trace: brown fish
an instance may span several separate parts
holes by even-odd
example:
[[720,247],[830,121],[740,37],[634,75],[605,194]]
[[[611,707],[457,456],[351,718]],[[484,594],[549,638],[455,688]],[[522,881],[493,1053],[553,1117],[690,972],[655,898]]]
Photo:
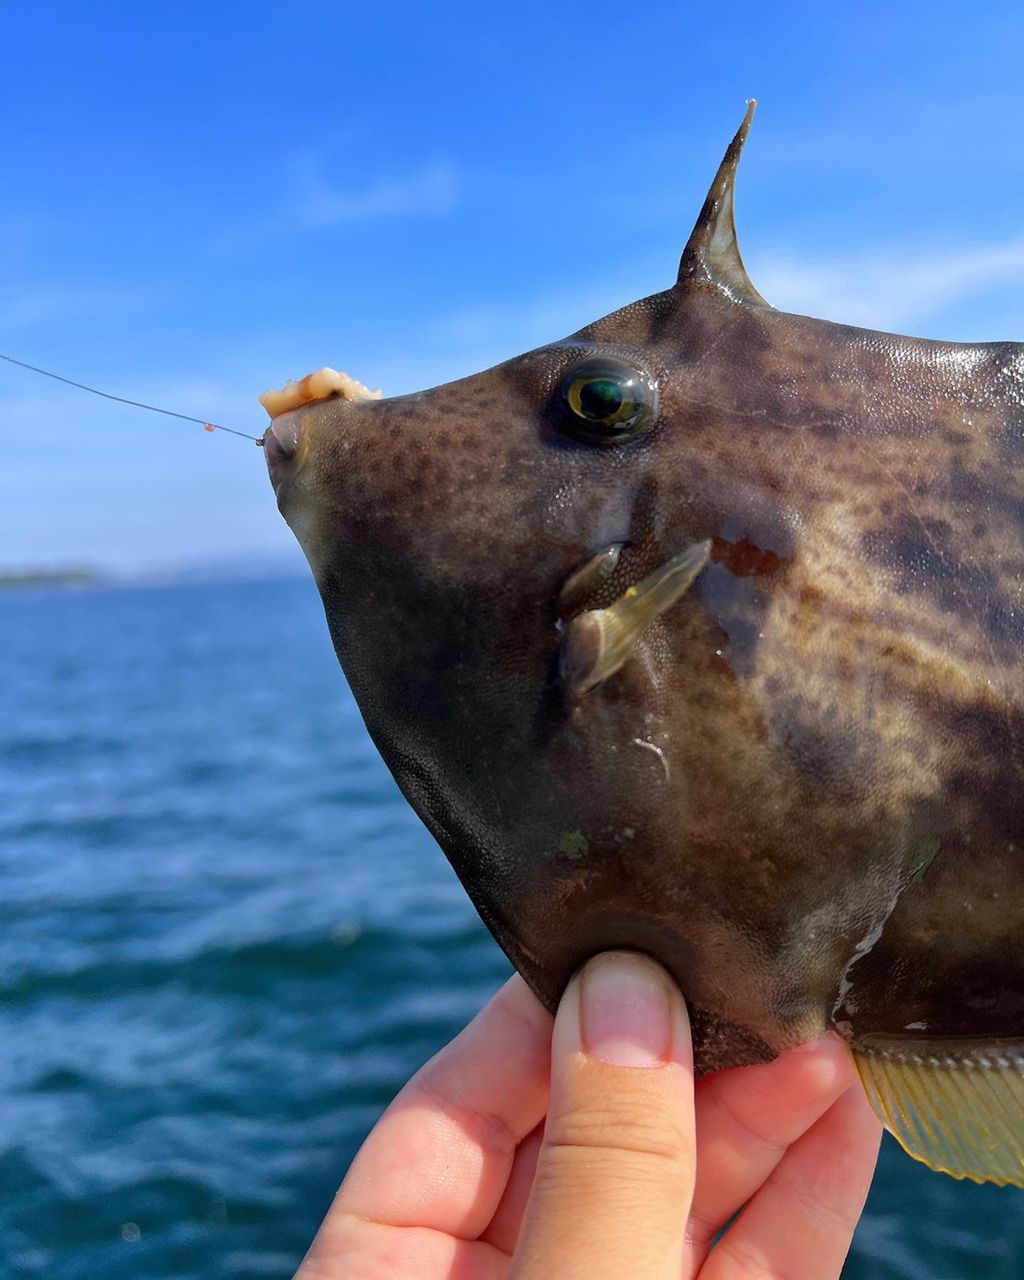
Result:
[[269,396],[268,462],[280,506],[314,570],[337,652],[376,744],[414,808],[438,840],[497,940],[548,1008],[584,959],[607,947],[637,947],[668,967],[690,1003],[700,1072],[763,1060],[834,1027],[851,1044],[875,1109],[912,1155],[959,1177],[1024,1184],[1024,347],[915,340],[779,312],[749,282],[735,240],[732,190],[753,103],[704,202],[673,287],[486,372],[422,393],[381,400],[332,370]]

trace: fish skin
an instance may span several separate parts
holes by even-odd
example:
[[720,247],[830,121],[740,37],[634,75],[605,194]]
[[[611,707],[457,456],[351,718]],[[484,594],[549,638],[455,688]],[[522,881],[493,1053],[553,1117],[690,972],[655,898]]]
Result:
[[[441,845],[491,931],[544,1003],[553,1009],[572,971],[597,950],[626,946],[649,952],[673,973],[691,1007],[698,1072],[765,1060],[834,1026],[854,1043],[880,1033],[999,1039],[1024,1035],[1024,705],[1020,676],[1024,634],[1024,347],[1011,343],[962,344],[917,340],[775,311],[748,282],[732,232],[732,184],[749,114],[702,209],[675,286],[488,371],[425,392],[373,402],[323,401],[298,410],[299,453],[269,460],[281,510],[303,546],[317,581],[335,647],[371,734],[403,792]],[[570,698],[559,678],[559,595],[570,576],[607,546],[622,545],[618,562],[585,603],[601,609],[689,545],[709,538],[712,559],[685,596],[648,628],[627,664],[586,696]],[[629,443],[603,448],[567,437],[557,391],[571,367],[597,354],[628,360],[657,379],[660,401],[654,429]]]

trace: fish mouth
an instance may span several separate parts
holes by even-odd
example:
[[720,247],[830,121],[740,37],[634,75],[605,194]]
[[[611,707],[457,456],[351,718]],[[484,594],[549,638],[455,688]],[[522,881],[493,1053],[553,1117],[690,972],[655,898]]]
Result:
[[262,438],[270,477],[280,502],[282,486],[302,463],[306,450],[306,443],[299,419],[301,411],[311,406],[337,399],[360,402],[381,399],[380,389],[372,391],[349,375],[326,366],[298,380],[288,382],[283,388],[269,390],[258,398],[271,418],[271,424]]
[[302,436],[298,409],[283,413],[272,420],[263,437],[264,452],[269,474],[276,495],[280,498],[282,488],[299,465],[302,448]]

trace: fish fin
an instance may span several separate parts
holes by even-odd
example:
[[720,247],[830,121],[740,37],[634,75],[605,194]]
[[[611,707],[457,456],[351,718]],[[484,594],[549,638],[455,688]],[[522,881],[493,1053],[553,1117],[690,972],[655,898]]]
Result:
[[706,281],[735,299],[763,306],[770,306],[751,282],[742,260],[737,240],[734,217],[734,192],[737,167],[757,103],[751,99],[742,123],[725,154],[682,256],[677,284]]
[[707,563],[711,553],[711,541],[705,540],[681,552],[638,583],[632,586],[613,604],[605,609],[591,610],[579,615],[569,623],[564,637],[560,663],[562,678],[571,693],[578,696],[588,692],[617,671],[630,657],[637,643],[650,624],[685,593]]
[[563,618],[575,612],[586,599],[611,576],[618,564],[621,555],[622,543],[616,543],[608,546],[591,557],[569,576],[561,590],[557,602],[558,614]]
[[1024,1187],[1024,1044],[1010,1042],[983,1044],[874,1037],[854,1047],[854,1056],[867,1096],[879,1119],[909,1155],[936,1170],[960,1179]]

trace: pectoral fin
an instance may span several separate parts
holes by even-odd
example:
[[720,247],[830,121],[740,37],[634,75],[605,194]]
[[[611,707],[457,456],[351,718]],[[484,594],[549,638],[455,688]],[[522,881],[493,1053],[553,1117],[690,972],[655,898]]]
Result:
[[854,1048],[854,1056],[868,1097],[878,1117],[911,1156],[938,1171],[963,1179],[1024,1187],[1024,1041],[985,1044],[871,1037]]
[[706,540],[688,548],[629,589],[609,608],[588,611],[578,616],[567,627],[561,655],[561,675],[570,693],[579,696],[588,692],[614,673],[627,661],[645,630],[688,590],[710,557],[711,543]]
[[557,607],[560,617],[568,617],[577,610],[596,589],[615,571],[621,555],[622,545],[617,543],[610,545],[591,557],[567,579],[561,590],[557,602]]

